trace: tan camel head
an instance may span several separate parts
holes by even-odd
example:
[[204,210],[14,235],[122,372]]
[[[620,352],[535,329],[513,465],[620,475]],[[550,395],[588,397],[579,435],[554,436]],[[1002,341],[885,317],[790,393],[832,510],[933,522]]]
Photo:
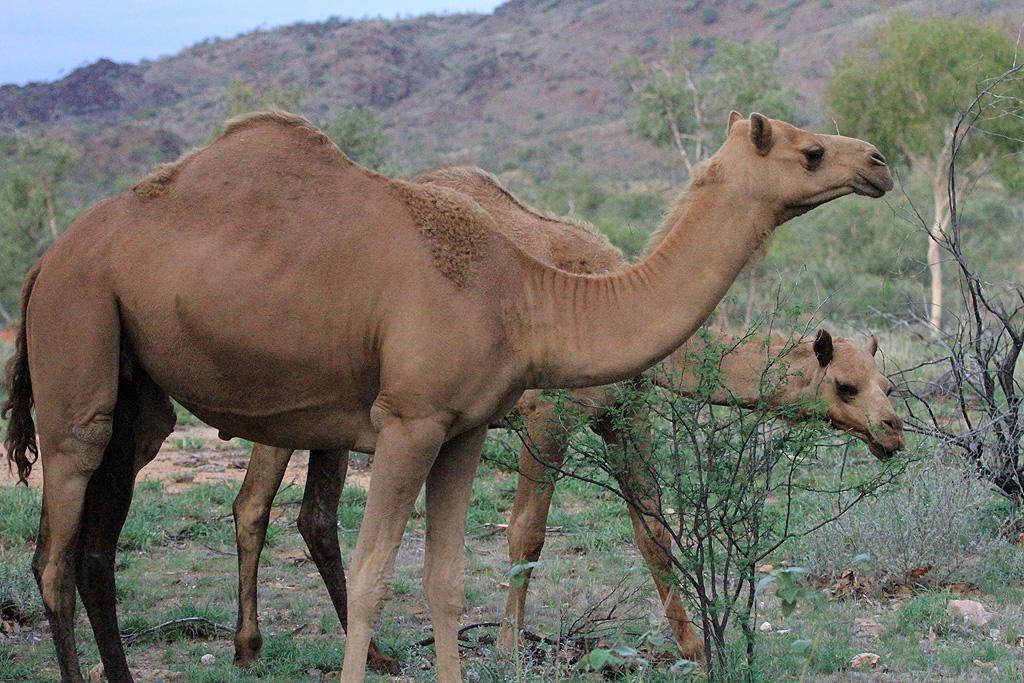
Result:
[[902,421],[897,415],[889,397],[894,385],[877,367],[874,357],[878,349],[877,339],[874,335],[863,345],[847,339],[834,338],[826,331],[820,329],[812,346],[814,360],[819,366],[818,372],[823,373],[817,385],[817,399],[827,404],[827,419],[835,427],[859,437],[877,458],[884,460],[905,447]]
[[713,158],[721,160],[720,167],[730,169],[728,180],[742,196],[761,200],[778,218],[781,223],[836,198],[853,193],[879,198],[893,188],[893,180],[885,160],[876,147],[864,141],[843,136],[809,132],[782,121],[754,113],[746,120],[734,110],[729,117],[727,140]]

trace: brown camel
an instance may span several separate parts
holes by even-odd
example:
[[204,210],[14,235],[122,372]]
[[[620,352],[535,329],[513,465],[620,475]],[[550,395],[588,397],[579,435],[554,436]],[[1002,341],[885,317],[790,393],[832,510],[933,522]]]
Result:
[[[711,399],[718,404],[752,406],[762,399],[762,379],[770,364],[779,365],[779,356],[784,353],[788,371],[769,400],[776,405],[824,404],[824,412],[807,412],[806,418],[828,418],[836,428],[858,435],[880,459],[903,447],[902,425],[887,396],[892,385],[873,362],[878,343],[873,336],[865,347],[821,332],[815,342],[803,342],[791,349],[791,341],[776,337],[767,347],[763,341],[715,335],[715,348],[729,349],[720,365],[722,386]],[[422,174],[413,180],[449,187],[471,197],[493,216],[500,230],[538,260],[561,269],[592,275],[626,267],[622,253],[601,235],[570,219],[553,218],[528,206],[503,187],[495,177],[475,167],[448,167]],[[530,440],[521,450],[519,483],[507,533],[511,565],[539,560],[553,489],[549,472],[564,460],[568,437],[553,405],[541,399],[541,392],[527,391],[516,406]],[[236,662],[247,667],[258,656],[262,641],[257,620],[257,572],[271,507],[293,451],[256,444],[234,508],[239,562],[239,619],[235,638]],[[346,451],[312,451],[298,527],[326,584],[341,622],[345,626],[345,578],[337,535],[337,509],[348,460]],[[702,658],[704,641],[695,633],[677,592],[671,589],[672,565],[664,550],[670,547],[668,532],[651,519],[646,527],[633,506],[629,506],[637,544],[652,574],[683,656]],[[621,444],[627,437],[607,415],[620,413],[619,390],[606,386],[573,391],[570,401],[609,444]],[[683,396],[691,395],[699,380],[689,369],[702,353],[703,339],[693,337],[647,374],[656,384]],[[522,621],[531,570],[527,569],[511,588],[498,645],[511,650]],[[643,472],[630,469],[630,476],[618,480],[624,492],[630,491],[637,508],[645,511],[657,502],[634,484]],[[370,664],[381,671],[395,671],[398,663],[371,647]]]
[[383,178],[353,163],[322,133],[302,118],[274,111],[232,121],[211,145],[159,170],[127,193],[100,203],[77,219],[28,274],[22,302],[23,322],[8,373],[10,425],[6,450],[26,478],[36,443],[31,410],[34,401],[44,476],[42,526],[33,563],[64,681],[82,681],[72,632],[76,582],[93,625],[109,679],[132,680],[116,632],[113,604],[113,553],[135,472],[153,457],[174,422],[168,395],[223,433],[275,446],[375,452],[370,491],[353,559],[347,605],[349,629],[342,681],[362,681],[377,612],[391,582],[394,560],[416,494],[426,484],[427,528],[424,591],[431,610],[439,681],[462,680],[456,632],[463,599],[463,536],[470,489],[488,424],[504,415],[527,388],[598,386],[635,376],[681,346],[713,309],[750,256],[778,225],[827,201],[855,192],[877,198],[893,187],[890,172],[875,147],[858,139],[811,133],[755,113],[747,120],[733,113],[726,142],[693,179],[647,258],[627,269],[603,276],[577,276],[543,265],[517,248],[471,198],[451,190]]

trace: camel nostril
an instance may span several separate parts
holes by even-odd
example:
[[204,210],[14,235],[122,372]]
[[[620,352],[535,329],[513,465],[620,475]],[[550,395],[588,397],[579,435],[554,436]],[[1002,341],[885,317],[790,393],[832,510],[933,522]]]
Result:
[[888,429],[894,431],[899,431],[902,427],[902,423],[898,418],[892,417],[894,418],[887,418],[882,421],[882,424]]
[[870,161],[874,164],[880,166],[886,166],[887,162],[882,154],[876,150],[872,152],[869,156]]

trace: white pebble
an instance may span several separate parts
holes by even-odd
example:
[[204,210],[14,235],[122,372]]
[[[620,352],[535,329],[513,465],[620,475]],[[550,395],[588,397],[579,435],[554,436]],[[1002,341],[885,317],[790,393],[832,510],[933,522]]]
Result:
[[763,622],[759,627],[760,632],[772,632],[773,628],[772,624],[768,622]]
[[206,666],[213,666],[216,662],[216,657],[212,654],[207,653],[201,656],[200,663]]

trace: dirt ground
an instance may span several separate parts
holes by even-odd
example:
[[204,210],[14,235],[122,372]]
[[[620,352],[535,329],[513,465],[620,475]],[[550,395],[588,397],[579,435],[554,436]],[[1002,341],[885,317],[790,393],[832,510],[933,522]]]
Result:
[[[251,449],[248,444],[236,439],[224,441],[219,438],[215,429],[202,425],[179,425],[166,440],[156,458],[143,469],[139,476],[139,481],[162,481],[167,492],[178,493],[191,485],[224,481],[242,481],[246,473]],[[293,455],[281,485],[304,486],[308,461],[308,451],[298,451]],[[346,484],[368,489],[370,476],[368,468],[349,467]],[[0,486],[17,484],[17,473],[8,468],[0,467]],[[36,464],[29,479],[30,487],[41,487],[43,479],[41,467]]]

